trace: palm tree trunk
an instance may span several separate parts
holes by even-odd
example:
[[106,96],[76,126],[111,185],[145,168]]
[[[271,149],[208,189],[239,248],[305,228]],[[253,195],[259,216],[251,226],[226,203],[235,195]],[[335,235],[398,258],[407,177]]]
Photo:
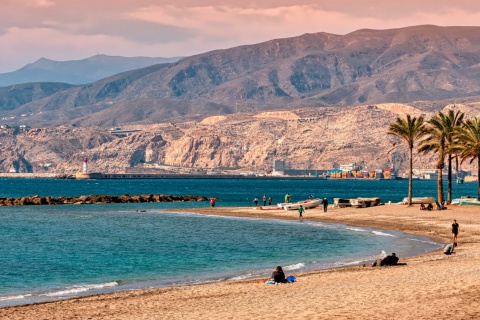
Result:
[[438,198],[438,202],[441,204],[443,201],[443,184],[442,169],[440,168],[438,168],[438,177],[437,184]]
[[451,204],[452,198],[452,156],[450,153],[448,156],[448,183],[447,204]]
[[408,205],[410,206],[412,205],[413,181],[413,176],[412,178],[413,172],[413,148],[410,148],[409,151],[409,180],[408,199]]
[[480,156],[477,155],[477,170],[478,186],[477,199],[480,200]]
[[443,152],[440,151],[439,154],[439,158],[437,164],[438,177],[437,184],[438,197],[438,201],[440,204],[442,203],[444,199],[443,186],[443,174],[442,176],[444,165],[444,156]]

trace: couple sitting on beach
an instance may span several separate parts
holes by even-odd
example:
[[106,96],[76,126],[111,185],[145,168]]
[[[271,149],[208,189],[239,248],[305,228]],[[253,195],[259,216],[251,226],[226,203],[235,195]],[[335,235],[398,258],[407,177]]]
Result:
[[281,266],[277,266],[275,270],[272,273],[271,279],[267,281],[266,280],[266,284],[272,284],[285,283],[289,283],[296,282],[296,278],[292,275],[285,277],[285,275]]
[[425,208],[425,205],[422,203],[420,206],[420,210],[427,210],[429,211],[433,210],[433,206],[430,202]]
[[397,265],[398,263],[399,258],[397,257],[395,253],[392,253],[392,254],[385,257],[386,258],[376,260],[372,265],[372,267],[379,266],[390,266]]

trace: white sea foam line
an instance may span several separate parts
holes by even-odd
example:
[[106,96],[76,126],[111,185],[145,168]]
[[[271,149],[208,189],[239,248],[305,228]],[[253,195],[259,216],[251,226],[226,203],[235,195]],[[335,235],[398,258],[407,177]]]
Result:
[[300,269],[306,266],[305,265],[304,263],[298,263],[296,264],[290,265],[283,267],[283,269],[291,271],[291,270],[295,270]]
[[415,241],[419,242],[426,243],[434,245],[439,245],[438,243],[431,241],[418,239],[412,238],[405,238],[406,240]]
[[365,229],[352,227],[348,227],[344,229],[354,231],[361,232],[367,232],[367,230]]
[[372,231],[373,234],[381,236],[395,237],[397,237],[391,234],[386,233],[378,231]]
[[30,294],[26,294],[24,295],[18,295],[10,296],[0,297],[0,301],[3,301],[18,300],[33,296]]
[[52,292],[47,293],[43,294],[39,294],[39,296],[46,296],[51,297],[60,296],[79,293],[88,291],[92,290],[105,288],[117,286],[119,284],[118,283],[114,281],[115,282],[111,282],[100,284],[89,285],[79,286],[75,286],[67,287],[63,290]]
[[253,277],[253,275],[252,274],[248,274],[248,275],[237,276],[227,279],[233,281],[238,280],[242,280],[247,279],[251,277]]

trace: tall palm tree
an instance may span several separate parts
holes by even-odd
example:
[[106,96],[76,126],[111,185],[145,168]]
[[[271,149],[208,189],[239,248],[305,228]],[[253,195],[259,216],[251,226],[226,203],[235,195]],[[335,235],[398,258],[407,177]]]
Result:
[[478,184],[477,199],[480,199],[480,118],[474,117],[466,120],[463,127],[458,127],[455,131],[455,137],[457,141],[451,148],[451,152],[458,152],[461,159],[461,164],[465,159],[471,158],[470,163],[477,159],[477,177],[479,177]]
[[448,144],[447,137],[449,132],[447,115],[441,112],[439,112],[428,120],[425,128],[426,138],[420,142],[418,151],[425,153],[433,152],[438,154],[438,158],[436,166],[438,177],[437,186],[438,198],[438,202],[441,203],[444,201],[443,182],[442,172],[445,165],[445,157],[447,154],[447,148]]
[[[447,151],[449,148],[454,142],[455,130],[462,125],[465,114],[463,112],[459,111],[454,112],[453,110],[449,110],[447,114],[444,119],[445,137],[447,143],[446,145]],[[448,174],[448,179],[447,203],[450,204],[452,200],[452,160],[454,156],[452,152],[447,152]]]
[[389,128],[388,133],[397,137],[404,141],[407,145],[409,149],[409,179],[408,202],[408,206],[412,205],[412,192],[413,182],[412,178],[413,174],[413,148],[416,141],[423,137],[425,133],[424,126],[424,119],[421,115],[419,118],[414,117],[412,118],[408,113],[405,119],[397,117],[394,123],[390,124]]

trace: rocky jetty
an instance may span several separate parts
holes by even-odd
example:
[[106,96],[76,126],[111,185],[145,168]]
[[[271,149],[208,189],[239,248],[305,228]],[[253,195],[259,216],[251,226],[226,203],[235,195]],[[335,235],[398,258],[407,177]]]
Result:
[[37,205],[50,205],[73,204],[96,204],[119,203],[134,203],[157,202],[170,202],[203,201],[207,201],[208,198],[201,196],[182,196],[158,194],[151,194],[135,195],[131,196],[127,194],[121,196],[109,195],[91,195],[75,197],[76,196],[70,197],[52,197],[48,196],[44,197],[38,196],[30,196],[19,198],[0,198],[0,206],[14,206]]

